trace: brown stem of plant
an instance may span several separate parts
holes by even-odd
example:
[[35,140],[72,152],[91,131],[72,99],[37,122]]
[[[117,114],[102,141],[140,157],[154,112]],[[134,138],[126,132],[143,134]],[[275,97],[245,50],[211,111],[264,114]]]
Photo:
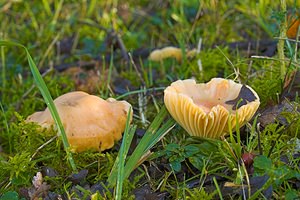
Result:
[[145,87],[146,83],[143,77],[142,76],[141,72],[140,71],[134,61],[132,57],[131,53],[128,53],[128,56],[137,74],[142,83],[143,87],[144,85]]
[[111,34],[117,41],[121,51],[123,57],[126,61],[127,64],[129,64],[130,58],[129,60],[129,56],[127,52],[126,46],[125,46],[123,41],[119,35],[119,34],[114,31],[114,28],[111,32]]

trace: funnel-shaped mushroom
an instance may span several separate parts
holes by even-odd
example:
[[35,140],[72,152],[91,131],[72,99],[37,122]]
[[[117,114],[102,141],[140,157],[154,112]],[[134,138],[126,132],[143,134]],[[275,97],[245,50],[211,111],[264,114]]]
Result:
[[[117,101],[112,98],[107,99],[106,101],[96,96],[88,94],[84,92],[76,91],[78,92],[71,92],[63,95],[55,99],[54,102],[66,132],[68,140],[73,150],[78,152],[90,149],[97,150],[104,150],[113,147],[115,141],[120,140],[125,127],[128,112],[131,107],[131,105],[125,101]],[[55,124],[48,108],[45,111],[37,112],[31,115],[27,119],[28,122],[35,122],[45,128],[49,128]]]
[[194,136],[212,138],[219,138],[229,132],[229,122],[231,126],[233,130],[238,120],[240,127],[252,118],[258,108],[260,103],[259,98],[255,91],[248,86],[236,83],[234,81],[220,78],[214,78],[206,84],[196,84],[195,80],[190,79],[186,80],[179,80],[171,84],[171,86],[167,87],[164,92],[164,101],[168,110],[172,116],[190,135]]

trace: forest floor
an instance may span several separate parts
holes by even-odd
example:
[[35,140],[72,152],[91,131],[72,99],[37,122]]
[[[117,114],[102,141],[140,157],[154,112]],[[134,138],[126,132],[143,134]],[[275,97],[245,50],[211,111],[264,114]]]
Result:
[[[297,37],[300,3],[296,1],[231,1],[227,3],[220,1],[177,0],[171,1],[119,1],[115,0],[99,1],[95,0],[85,1],[44,0],[40,1],[8,1],[0,4],[0,46],[1,74],[0,87],[0,200],[11,199],[199,199],[300,199],[300,112],[299,108],[300,78],[300,58]],[[47,100],[44,95],[47,90],[53,99],[70,91],[83,91],[106,99],[110,97],[129,102],[133,109],[133,119],[123,135],[124,140],[116,141],[113,148],[101,151],[70,152],[60,134],[57,138],[57,128],[45,130],[25,119],[33,113],[45,109]],[[194,79],[198,83],[206,83],[216,77],[229,79],[252,88],[259,96],[260,105],[254,116],[240,127],[238,123],[223,137],[214,138],[194,137],[177,123],[166,110],[164,100],[164,90],[177,80]],[[46,86],[37,78],[41,74]]]

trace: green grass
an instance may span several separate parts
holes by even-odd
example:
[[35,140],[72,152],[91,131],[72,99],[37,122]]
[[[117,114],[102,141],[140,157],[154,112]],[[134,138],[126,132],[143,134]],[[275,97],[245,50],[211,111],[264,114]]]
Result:
[[[20,188],[32,187],[31,178],[45,166],[55,169],[59,174],[55,177],[46,177],[45,182],[51,186],[51,191],[61,194],[66,192],[69,197],[80,197],[71,188],[75,188],[85,195],[93,195],[95,199],[133,199],[133,191],[147,184],[155,193],[168,192],[168,199],[228,199],[237,199],[242,194],[250,199],[263,198],[263,190],[272,185],[273,189],[272,198],[277,199],[284,197],[289,200],[300,194],[295,187],[295,182],[299,180],[299,157],[294,156],[299,150],[299,98],[291,102],[294,112],[283,112],[289,126],[274,122],[259,129],[260,115],[241,128],[238,124],[225,140],[206,140],[190,137],[169,115],[163,104],[163,91],[172,81],[194,77],[199,82],[205,82],[214,77],[221,77],[235,79],[247,84],[256,90],[261,99],[260,114],[263,109],[278,104],[285,74],[300,68],[300,58],[296,43],[285,38],[285,2],[267,0],[255,2],[249,0],[225,2],[204,0],[182,1],[183,0],[150,2],[146,1],[99,1],[95,0],[78,2],[58,0],[43,0],[38,2],[14,1],[0,3],[1,20],[0,47],[1,45],[0,113],[0,200],[6,196],[17,199]],[[58,96],[67,92],[76,90],[76,82],[66,74],[53,70],[53,66],[59,66],[72,63],[74,68],[80,63],[95,62],[100,80],[93,93],[104,98],[113,97],[119,100],[126,100],[132,104],[134,117],[131,125],[127,123],[123,138],[110,150],[103,152],[87,152],[71,154],[64,130],[52,100]],[[255,40],[279,40],[278,53],[270,58],[252,56],[260,53],[249,46],[254,51],[232,49],[228,46],[232,42]],[[47,104],[50,109],[61,137],[55,138],[56,133],[52,130],[39,130],[37,125],[25,123],[26,117],[36,111],[44,109]],[[180,63],[172,58],[159,62],[150,61],[141,53],[166,46],[175,46],[182,49],[184,59]],[[262,177],[266,175],[270,177],[264,184],[250,195],[247,190],[237,190],[242,193],[226,193],[223,187],[226,182],[246,186],[252,177]],[[103,194],[97,193],[93,194],[80,183],[73,185],[68,179],[69,175],[82,169],[90,170],[85,180],[91,185],[100,183],[105,188]],[[241,156],[248,151],[256,155],[251,173],[241,161]],[[193,58],[186,58],[186,49],[197,48],[200,37],[202,41],[200,53]],[[125,61],[117,39],[120,39],[134,60]],[[298,1],[286,0],[288,14],[300,6]],[[112,93],[119,87],[123,89],[123,94]],[[114,83],[119,80],[129,81],[128,85],[122,82],[119,86]],[[140,131],[145,132],[141,138],[134,134]],[[190,187],[191,182],[197,182],[198,186]],[[111,36],[112,30],[119,37]],[[288,157],[288,164],[282,161]],[[141,57],[134,57],[137,53]],[[199,65],[201,60],[202,71]],[[108,78],[102,78],[107,74]]]
[[52,116],[57,127],[58,133],[62,138],[63,143],[67,154],[67,157],[72,168],[75,173],[77,170],[75,163],[74,163],[72,155],[70,149],[70,145],[69,145],[65,131],[55,106],[53,102],[53,100],[45,83],[36,65],[26,47],[20,44],[6,41],[0,41],[0,45],[3,46],[17,46],[23,48],[26,53],[26,54],[32,75],[35,81],[36,85],[39,89],[43,97],[46,104],[49,109]]

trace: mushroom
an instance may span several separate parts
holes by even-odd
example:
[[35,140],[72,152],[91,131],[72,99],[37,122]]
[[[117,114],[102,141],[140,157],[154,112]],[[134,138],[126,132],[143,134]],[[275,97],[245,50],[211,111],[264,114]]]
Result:
[[[125,127],[127,116],[129,109],[132,109],[130,104],[125,101],[116,101],[115,99],[111,98],[104,100],[99,97],[80,91],[67,93],[55,99],[54,103],[56,107],[67,135],[72,151],[79,152],[84,151],[89,149],[102,151],[113,147],[115,141],[120,140]],[[48,129],[54,125],[54,121],[48,108],[43,111],[35,113],[27,117],[27,122],[36,122],[41,126]],[[132,120],[132,111],[131,113],[130,120]]]
[[259,106],[260,102],[259,98],[255,91],[251,88],[249,86],[236,83],[234,81],[221,78],[213,78],[210,82],[197,84],[195,80],[190,79],[186,80],[179,80],[173,83],[164,90],[164,101],[167,108],[172,117],[191,135],[206,138],[219,138],[230,131],[235,128],[236,123],[239,123],[239,127],[243,125],[252,118]]
[[[157,49],[151,52],[149,56],[149,60],[154,61],[161,61],[168,58],[174,58],[178,61],[176,62],[181,62],[182,60],[183,54],[182,56],[182,51],[180,48],[169,46],[170,47],[165,47],[161,49]],[[192,57],[196,55],[197,53],[196,49],[192,49],[187,51],[186,54],[187,57]]]

